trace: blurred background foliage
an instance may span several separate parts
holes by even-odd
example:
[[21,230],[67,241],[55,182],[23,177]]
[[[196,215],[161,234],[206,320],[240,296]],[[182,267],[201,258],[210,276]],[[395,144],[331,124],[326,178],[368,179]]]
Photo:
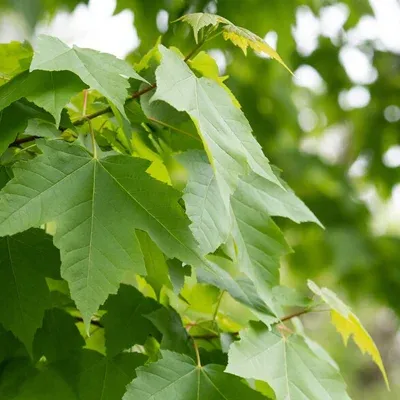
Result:
[[[100,36],[85,45],[126,56],[134,64],[154,45],[161,34],[163,44],[178,46],[186,55],[195,44],[188,26],[171,22],[188,12],[204,11],[219,14],[236,24],[250,29],[271,44],[295,73],[294,78],[277,63],[250,52],[246,58],[237,47],[219,37],[204,47],[216,59],[221,75],[230,75],[226,83],[238,99],[257,137],[270,161],[282,170],[283,177],[325,225],[325,231],[311,224],[298,226],[286,221],[280,221],[294,252],[283,260],[283,280],[289,285],[303,290],[307,277],[332,288],[346,298],[369,330],[380,348],[392,382],[392,392],[388,394],[379,373],[367,357],[363,357],[351,346],[345,350],[334,333],[325,314],[304,317],[304,322],[337,360],[350,387],[350,392],[355,399],[400,399],[400,351],[400,99],[400,3],[396,0],[225,0],[145,0],[91,1],[89,10],[83,4],[78,6],[71,18],[83,20],[80,24],[67,21],[79,0],[0,0],[0,41],[6,42],[12,39],[34,39],[40,31],[59,36],[65,41],[82,45],[82,36],[90,30],[103,30],[110,40],[110,49],[103,49]],[[102,2],[111,4],[107,10],[132,26],[129,35],[118,34],[116,23],[108,30],[103,26],[94,26],[90,16]],[[123,40],[121,51],[113,51],[112,42],[117,48]],[[397,22],[397,31],[389,31]]]

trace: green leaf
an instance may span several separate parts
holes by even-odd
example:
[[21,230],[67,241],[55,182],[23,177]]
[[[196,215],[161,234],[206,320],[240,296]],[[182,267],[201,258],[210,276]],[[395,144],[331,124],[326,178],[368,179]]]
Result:
[[[313,222],[323,227],[321,223],[309,209],[294,193],[284,181],[279,178],[280,183],[282,187],[276,185],[265,179],[253,173],[251,173],[246,176],[241,177],[240,184],[240,191],[247,194],[246,198],[250,207],[256,208],[265,214],[275,217],[275,216],[288,218],[297,223],[308,222]],[[286,190],[282,189],[283,186]]]
[[276,60],[283,66],[293,75],[292,71],[288,67],[284,62],[277,52],[270,46],[261,38],[257,35],[250,31],[244,28],[236,26],[230,23],[224,27],[223,36],[225,40],[229,40],[235,45],[241,48],[244,54],[247,55],[247,48],[249,47],[253,49],[254,51],[265,54]]
[[138,75],[129,64],[109,54],[103,53],[88,49],[82,49],[76,46],[70,48],[58,39],[50,36],[41,35],[37,40],[34,56],[30,67],[30,71],[38,70],[51,71],[71,71],[80,77],[82,81],[92,88],[95,89],[111,101],[125,117],[124,104],[128,93],[129,83],[128,78],[133,78],[147,83],[147,81]]
[[188,264],[203,268],[199,272],[203,280],[229,292],[234,298],[269,314],[269,310],[255,294],[248,282],[235,280],[217,265],[202,258],[198,252],[198,246],[190,232],[188,221],[178,203],[180,193],[145,174],[149,162],[127,156],[110,156],[100,160],[93,158],[84,148],[58,141],[37,142],[43,154],[29,162],[21,163],[14,168],[15,178],[10,181],[0,194],[0,235],[9,235],[54,220],[57,228],[53,243],[61,250],[62,275],[69,283],[71,294],[88,327],[90,319],[110,293],[116,293],[119,284],[127,272],[146,273],[140,246],[135,234],[135,228],[146,231],[162,251],[170,258],[176,257]]
[[190,151],[179,155],[178,154],[177,159],[188,171],[188,181],[185,189],[183,198],[185,202],[186,212],[192,223],[190,226],[194,236],[200,244],[201,253],[206,254],[214,252],[220,245],[226,241],[230,231],[230,216],[223,202],[214,173],[205,153],[200,151]]
[[[279,279],[280,257],[290,252],[290,248],[286,242],[282,233],[265,211],[266,203],[261,201],[258,202],[254,200],[262,197],[253,188],[243,185],[243,181],[241,178],[237,189],[231,199],[231,204],[233,213],[235,220],[232,234],[236,247],[236,262],[240,269],[253,281],[258,293],[275,313],[279,315],[280,311],[274,303],[273,299],[272,288],[280,283]],[[262,181],[269,182],[262,178]]]
[[180,292],[184,284],[185,276],[190,276],[191,272],[190,266],[186,265],[184,266],[181,261],[176,259],[172,259],[167,261],[169,274],[173,288],[174,293],[177,294]]
[[27,136],[36,136],[48,138],[52,139],[56,138],[60,138],[61,133],[53,123],[37,118],[29,119],[26,129],[23,133]]
[[10,144],[16,139],[17,135],[24,132],[30,118],[42,118],[46,120],[48,115],[51,119],[50,115],[43,113],[31,104],[26,102],[19,101],[12,104],[6,108],[0,111],[0,155],[2,155]]
[[246,386],[241,380],[231,375],[224,373],[222,366],[210,364],[205,366],[197,366],[192,359],[187,356],[167,351],[163,351],[163,358],[155,363],[152,363],[147,366],[138,368],[137,373],[138,377],[127,387],[127,391],[122,400],[201,400],[205,399],[212,400],[241,400],[245,399],[254,400],[261,400],[265,398],[262,395]]
[[70,359],[57,363],[54,368],[61,372],[65,379],[78,395],[78,398],[84,400],[120,400],[124,394],[126,385],[136,376],[136,369],[146,361],[147,357],[141,354],[135,353],[122,353],[112,358],[105,357],[96,351],[88,350],[84,350],[73,355]]
[[172,288],[172,284],[170,280],[167,263],[164,255],[151,239],[147,233],[141,231],[137,231],[137,236],[140,243],[141,248],[144,258],[146,269],[147,274],[146,279],[154,289],[158,296],[163,286],[170,288]]
[[187,332],[182,323],[182,321],[178,313],[174,309],[162,307],[146,316],[162,334],[162,338],[160,348],[163,350],[168,350],[192,356],[194,356],[194,351],[193,344]]
[[147,319],[146,315],[159,308],[161,306],[152,299],[144,296],[133,286],[121,285],[117,294],[109,297],[104,307],[108,312],[102,317],[101,322],[105,329],[107,355],[111,357],[126,349],[130,348],[135,344],[139,344],[143,345],[149,335],[157,336],[157,331],[151,322]]
[[51,369],[43,369],[27,379],[25,382],[19,382],[20,389],[18,395],[13,398],[13,400],[53,400],[56,398],[59,400],[78,400],[78,399],[73,390],[58,372]]
[[86,86],[76,75],[68,71],[61,71],[57,72],[47,71],[32,71],[34,72],[25,71],[12,79],[4,85],[0,87],[0,111],[12,103],[24,97],[50,113],[54,118],[57,126],[60,124],[61,112],[63,108],[70,100],[74,96],[84,89]]
[[241,276],[234,278],[218,264],[215,259],[209,261],[208,268],[206,269],[197,269],[197,276],[200,282],[208,283],[228,292],[234,299],[251,308],[254,313],[265,323],[268,325],[276,321],[276,317],[275,314],[258,294],[253,282],[246,277]]
[[69,358],[73,351],[79,350],[85,343],[75,324],[75,320],[71,315],[60,309],[54,308],[46,311],[43,322],[43,326],[37,331],[33,345],[33,351],[35,359],[39,359],[43,355],[45,356],[47,361],[51,362]]
[[13,41],[6,44],[0,44],[0,85],[5,83],[21,72],[28,69],[32,58],[32,50],[29,44]]
[[306,400],[319,400],[324,399],[339,400],[350,399],[346,392],[346,386],[337,370],[329,363],[316,356],[308,347],[301,336],[293,335],[285,337],[274,330],[272,331],[258,322],[240,333],[241,340],[230,347],[228,365],[226,371],[244,378],[258,379],[266,382],[274,389],[277,400]]
[[45,310],[50,304],[49,291],[45,280],[46,268],[58,268],[60,264],[58,250],[51,244],[51,238],[41,229],[32,229],[23,233],[14,236],[0,238],[0,322],[7,330],[11,330],[15,336],[23,342],[27,349],[31,353],[33,338],[36,331],[42,324]]
[[25,349],[20,341],[9,331],[5,330],[3,326],[0,323],[0,366],[3,362],[3,361],[15,358],[19,355],[22,356],[27,356]]
[[198,42],[198,34],[199,30],[210,25],[217,28],[220,23],[224,25],[223,30],[223,35],[225,40],[230,40],[235,45],[241,48],[245,55],[247,54],[247,48],[250,47],[257,52],[263,53],[278,61],[282,65],[292,74],[291,70],[287,66],[276,51],[272,48],[260,37],[247,29],[237,26],[228,20],[218,15],[205,13],[195,13],[191,14],[188,14],[178,19],[191,25],[192,26],[196,42]]
[[384,378],[387,387],[389,390],[389,382],[381,356],[377,347],[373,340],[354,313],[350,309],[350,308],[339,299],[334,292],[326,288],[320,288],[313,282],[310,279],[307,284],[312,292],[321,297],[322,300],[332,308],[331,315],[332,322],[342,337],[345,345],[348,343],[348,339],[352,336],[355,343],[358,346],[362,353],[368,353],[379,368]]
[[218,83],[229,95],[233,103],[237,108],[241,108],[240,104],[228,86],[225,85],[224,82],[229,76],[219,76],[219,69],[215,59],[211,57],[207,52],[201,51],[192,59],[189,62],[190,67],[201,73],[205,77],[212,79]]
[[247,173],[249,169],[269,180],[280,185],[258,143],[252,135],[250,126],[242,111],[234,106],[228,93],[215,82],[206,78],[198,78],[175,52],[160,46],[160,51],[162,55],[162,61],[156,72],[157,90],[151,101],[160,100],[165,101],[180,111],[186,111],[197,126],[205,148],[211,163],[215,171],[216,179],[226,206],[229,204],[229,196],[235,190],[239,176]]
[[198,43],[198,32],[203,28],[209,26],[217,26],[221,23],[229,23],[229,21],[224,18],[214,14],[202,13],[193,13],[191,14],[187,14],[179,18],[177,21],[187,22],[192,27],[196,43]]
[[61,250],[62,275],[69,283],[72,296],[82,314],[87,326],[91,317],[110,294],[116,292],[121,281],[128,271],[145,274],[142,251],[135,235],[135,228],[145,230],[167,256],[180,258],[191,264],[203,262],[196,252],[197,246],[188,227],[188,221],[178,203],[179,192],[153,179],[145,173],[149,162],[127,156],[110,156],[100,160],[93,158],[84,148],[57,141],[46,142],[38,141],[38,146],[44,154],[29,162],[21,163],[14,168],[15,178],[9,182],[0,195],[0,235],[8,235],[54,220],[57,228],[53,243]]

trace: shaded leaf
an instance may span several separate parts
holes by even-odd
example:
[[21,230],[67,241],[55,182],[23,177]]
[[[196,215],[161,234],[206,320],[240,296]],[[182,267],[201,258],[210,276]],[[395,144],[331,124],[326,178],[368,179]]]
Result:
[[161,306],[152,299],[146,297],[135,288],[133,286],[121,285],[117,294],[109,297],[104,307],[108,312],[102,317],[101,322],[105,329],[107,355],[111,357],[117,354],[123,350],[131,347],[135,344],[139,344],[143,345],[149,335],[158,336],[157,331],[151,322],[147,319],[146,315],[159,308]]
[[193,344],[187,332],[182,323],[182,321],[178,313],[174,309],[162,307],[146,316],[162,334],[161,346],[159,347],[163,350],[168,350],[189,355],[194,356],[194,351]]
[[95,351],[89,350],[84,350],[75,354],[70,358],[54,365],[54,369],[60,371],[64,378],[75,391],[78,395],[78,398],[83,400],[120,400],[125,390],[126,385],[136,376],[136,369],[146,361],[147,357],[142,354],[134,353],[122,353],[112,358],[108,358]]
[[144,258],[147,275],[146,274],[146,279],[154,289],[158,295],[163,286],[170,288],[172,288],[172,284],[170,280],[167,262],[164,255],[151,239],[147,233],[139,231],[137,231],[137,235],[141,248]]
[[33,338],[36,331],[42,324],[45,310],[50,304],[50,294],[45,279],[46,269],[59,268],[59,255],[57,249],[52,245],[51,238],[41,229],[31,229],[25,232],[9,237],[0,238],[0,322],[7,330],[11,330],[15,336],[23,342],[27,349],[31,353]]
[[49,112],[54,118],[57,126],[59,125],[62,110],[70,100],[74,96],[84,89],[86,86],[76,75],[68,71],[34,71],[32,72],[26,71],[18,75],[2,86],[0,88],[0,110],[23,97]]
[[12,104],[6,108],[0,111],[0,155],[2,155],[10,144],[16,139],[17,135],[24,132],[30,118],[41,118],[45,120],[51,115],[45,114],[31,104],[26,102],[19,101]]
[[66,359],[70,357],[72,352],[80,349],[85,343],[83,338],[80,334],[75,324],[75,318],[61,309],[53,308],[46,311],[43,322],[43,326],[37,331],[33,345],[33,351],[35,359],[39,359],[43,355],[45,356],[47,361],[52,362],[58,360]]

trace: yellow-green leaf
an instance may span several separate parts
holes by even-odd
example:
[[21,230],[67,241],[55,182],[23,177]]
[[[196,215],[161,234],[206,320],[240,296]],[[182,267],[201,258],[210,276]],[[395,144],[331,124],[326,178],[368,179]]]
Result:
[[220,23],[224,25],[223,30],[223,36],[225,40],[230,40],[235,45],[241,48],[246,56],[247,53],[247,48],[250,46],[254,51],[263,53],[278,61],[282,65],[292,74],[292,72],[284,62],[277,52],[271,47],[260,37],[247,29],[237,26],[228,20],[218,15],[203,13],[194,13],[185,15],[177,20],[185,22],[192,26],[196,42],[198,44],[198,33],[201,29],[211,25],[217,28]]
[[322,300],[331,307],[331,318],[333,324],[342,337],[345,345],[348,343],[348,339],[352,336],[354,341],[361,351],[370,355],[381,371],[387,386],[389,390],[389,384],[387,376],[378,348],[355,314],[338,298],[334,292],[326,288],[320,288],[313,282],[309,280],[308,285],[312,292],[321,297]]
[[276,60],[280,63],[292,74],[292,72],[284,62],[277,52],[271,47],[261,38],[252,32],[244,28],[238,27],[232,24],[225,26],[224,29],[223,36],[225,40],[229,40],[235,45],[239,47],[243,50],[244,54],[247,55],[247,48],[250,46],[254,51],[265,54]]

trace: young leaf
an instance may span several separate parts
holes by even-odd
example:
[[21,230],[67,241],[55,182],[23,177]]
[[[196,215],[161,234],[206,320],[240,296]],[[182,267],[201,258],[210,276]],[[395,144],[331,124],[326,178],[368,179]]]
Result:
[[50,304],[50,294],[45,279],[45,268],[58,268],[60,264],[58,250],[52,245],[51,238],[41,229],[32,229],[23,233],[10,237],[0,237],[0,322],[7,330],[11,330],[15,336],[23,342],[27,349],[31,352],[33,339],[36,331],[42,324],[45,310]]
[[183,199],[186,206],[186,212],[192,223],[190,227],[195,237],[199,243],[201,252],[204,254],[213,253],[220,245],[226,241],[230,231],[230,215],[223,202],[214,173],[205,153],[200,151],[190,151],[179,155],[175,158],[188,170],[188,181],[184,191]]
[[205,399],[212,400],[259,400],[266,399],[261,394],[251,389],[247,386],[239,379],[223,372],[223,366],[210,364],[205,366],[197,366],[192,359],[184,355],[167,351],[162,351],[163,358],[155,363],[152,363],[147,366],[138,368],[137,373],[137,378],[127,387],[127,391],[122,400],[201,400]]
[[326,288],[320,288],[313,282],[309,279],[308,286],[312,292],[321,297],[322,300],[331,307],[331,318],[333,324],[342,337],[345,345],[347,345],[349,337],[352,336],[354,341],[361,351],[370,355],[379,368],[384,378],[386,384],[389,389],[389,383],[385,369],[378,349],[373,340],[354,313],[350,309],[350,308],[339,299],[334,292]]
[[200,13],[194,13],[192,14],[188,14],[178,19],[191,25],[193,29],[196,42],[198,42],[198,34],[199,30],[210,25],[217,28],[220,23],[224,25],[223,30],[223,35],[225,40],[230,40],[235,45],[242,49],[245,55],[247,54],[247,49],[249,46],[254,50],[261,53],[264,53],[276,60],[282,65],[291,73],[291,71],[283,61],[277,52],[272,48],[261,38],[252,32],[244,28],[236,26],[228,20],[220,16],[214,14]]
[[263,53],[278,61],[282,65],[293,75],[292,71],[288,67],[283,61],[277,52],[271,47],[261,38],[252,32],[244,28],[236,26],[232,24],[227,24],[224,28],[223,36],[225,40],[229,40],[235,45],[241,48],[245,55],[247,54],[247,48],[250,46],[254,51],[258,52]]
[[84,89],[86,86],[76,75],[68,71],[51,72],[45,71],[34,71],[30,73],[26,71],[15,77],[4,85],[0,87],[0,111],[12,103],[24,97],[50,113],[54,118],[57,126],[59,125],[61,117],[61,112],[63,108],[70,100],[74,96]]
[[150,298],[145,298],[134,286],[121,285],[116,295],[111,295],[103,307],[108,311],[102,318],[101,322],[105,329],[107,356],[112,357],[124,350],[130,348],[135,344],[139,344],[143,345],[149,335],[157,336],[157,331],[151,322],[147,319],[146,315],[158,309],[160,305]]
[[145,172],[149,162],[127,156],[110,156],[101,160],[95,159],[84,148],[58,141],[45,142],[40,141],[39,146],[43,154],[29,162],[19,164],[14,170],[15,176],[2,191],[0,198],[0,235],[9,235],[54,220],[57,227],[53,242],[61,249],[62,275],[69,283],[71,294],[83,316],[86,324],[111,292],[115,293],[126,272],[131,271],[145,275],[145,268],[139,242],[135,235],[135,228],[147,231],[150,236],[169,257],[178,257],[190,263],[203,262],[196,252],[197,246],[188,227],[188,221],[178,203],[179,192],[153,179]]
[[202,13],[194,13],[190,14],[187,14],[179,18],[177,21],[185,22],[192,26],[193,32],[197,44],[198,42],[198,32],[203,28],[211,25],[214,26],[218,26],[219,23],[229,23],[229,21],[224,18],[214,14]]
[[128,78],[133,78],[147,83],[146,80],[138,75],[129,64],[109,54],[103,53],[88,49],[82,49],[76,46],[70,48],[58,39],[50,36],[41,35],[38,39],[33,59],[30,67],[30,71],[38,70],[51,71],[71,71],[80,77],[82,81],[92,88],[95,89],[111,101],[125,117],[124,105],[127,95],[127,90],[129,86]]
[[324,360],[317,357],[308,347],[301,336],[293,335],[285,337],[275,331],[271,331],[261,324],[257,323],[240,333],[241,339],[230,347],[227,372],[246,378],[262,380],[268,383],[274,389],[277,400],[306,400],[319,400],[323,399],[340,400],[350,399],[346,392],[346,386],[337,370]]
[[162,61],[156,71],[157,85],[157,90],[151,101],[162,100],[168,103],[178,110],[187,112],[197,126],[211,163],[215,170],[216,176],[225,204],[229,205],[229,196],[235,189],[239,176],[247,173],[250,168],[259,175],[279,185],[279,181],[273,173],[267,159],[263,154],[260,146],[252,135],[250,126],[242,111],[234,106],[227,92],[212,80],[205,78],[198,78],[175,52],[160,46],[160,51],[162,55]]

